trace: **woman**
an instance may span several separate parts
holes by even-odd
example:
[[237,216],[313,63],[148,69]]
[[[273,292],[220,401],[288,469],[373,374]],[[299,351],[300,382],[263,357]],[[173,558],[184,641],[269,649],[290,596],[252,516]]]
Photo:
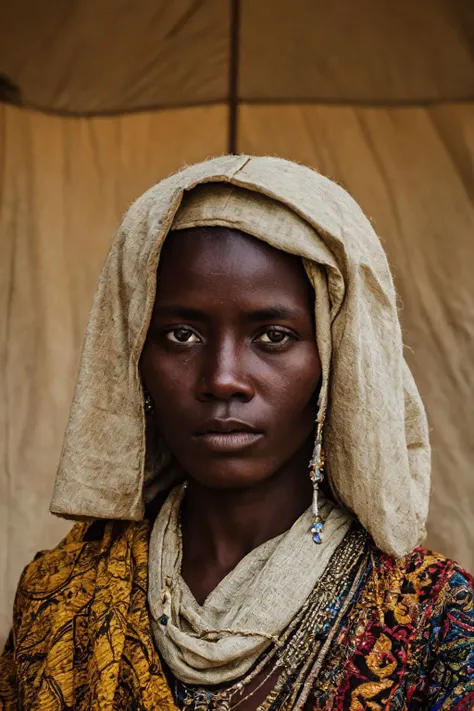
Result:
[[41,553],[23,574],[16,599],[13,630],[2,658],[1,708],[44,709],[173,709],[177,706],[203,711],[301,709],[469,709],[474,707],[474,625],[471,580],[454,562],[417,547],[424,535],[429,489],[429,444],[424,410],[404,359],[393,284],[380,242],[358,206],[343,189],[311,170],[280,159],[226,156],[184,169],[148,191],[127,212],[106,262],[93,306],[51,508],[56,514],[81,520],[56,549]]

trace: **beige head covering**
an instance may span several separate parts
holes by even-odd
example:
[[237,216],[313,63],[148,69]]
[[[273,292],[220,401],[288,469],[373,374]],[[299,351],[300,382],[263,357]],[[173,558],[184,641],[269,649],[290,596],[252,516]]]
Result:
[[[425,412],[404,358],[394,287],[385,255],[372,226],[353,199],[342,188],[312,170],[281,159],[240,156],[225,156],[189,167],[158,184],[136,201],[126,214],[104,267],[88,325],[76,390],[50,509],[61,516],[138,519],[144,516],[143,494],[146,464],[145,425],[138,364],[153,307],[159,252],[186,192],[206,183],[225,183],[248,190],[247,203],[239,198],[226,214],[229,197],[241,192],[218,189],[214,198],[220,202],[218,223],[242,228],[275,247],[302,256],[316,292],[317,333],[325,375],[321,404],[328,403],[325,437],[328,475],[337,497],[359,518],[382,550],[401,557],[423,539],[428,506],[430,455]],[[202,188],[187,196],[187,216],[194,204],[200,220],[206,219],[209,191]],[[326,287],[329,309],[317,304]],[[213,211],[209,224],[217,218]],[[173,228],[186,226],[182,221]]]

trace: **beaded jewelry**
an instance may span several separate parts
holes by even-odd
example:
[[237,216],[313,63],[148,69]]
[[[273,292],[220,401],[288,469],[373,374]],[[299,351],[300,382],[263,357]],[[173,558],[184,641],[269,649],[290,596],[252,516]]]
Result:
[[[332,628],[330,620],[343,614],[352,596],[354,587],[367,567],[367,533],[355,523],[350,530],[332,557],[327,569],[315,586],[303,607],[277,641],[273,643],[246,675],[229,687],[222,689],[194,687],[177,680],[175,684],[175,698],[178,706],[189,711],[231,711],[251,697],[274,675],[278,675],[275,685],[263,703],[259,707],[259,711],[278,709],[288,711],[301,708],[307,695],[305,683],[308,676],[321,664]],[[263,677],[254,689],[244,695],[244,690],[262,673]]]
[[154,410],[154,404],[150,394],[146,391],[144,394],[144,406],[145,414],[149,415],[153,414]]
[[325,457],[322,445],[322,435],[324,420],[324,415],[318,422],[314,447],[312,457],[309,464],[310,476],[313,487],[313,498],[312,502],[313,522],[311,529],[313,541],[317,544],[321,544],[323,539],[323,535],[324,522],[319,513],[318,501],[319,485],[323,480],[324,476],[324,469]]

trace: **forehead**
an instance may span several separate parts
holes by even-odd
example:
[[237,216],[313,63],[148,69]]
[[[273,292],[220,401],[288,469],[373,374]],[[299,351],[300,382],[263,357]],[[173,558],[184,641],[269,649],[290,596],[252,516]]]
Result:
[[219,299],[247,297],[267,292],[293,299],[307,301],[312,292],[301,258],[281,251],[251,236],[237,230],[220,227],[203,227],[169,233],[163,247],[158,268],[157,301],[199,294],[201,299],[205,294]]

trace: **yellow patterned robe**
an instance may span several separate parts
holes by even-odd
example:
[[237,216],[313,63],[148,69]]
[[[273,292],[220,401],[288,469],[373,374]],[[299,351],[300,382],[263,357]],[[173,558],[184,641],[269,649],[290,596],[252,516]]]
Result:
[[77,523],[64,541],[54,550],[41,554],[28,566],[21,579],[15,603],[13,631],[7,644],[0,670],[0,708],[49,711],[73,708],[77,710],[146,709],[176,710],[153,641],[146,600],[147,586],[149,525],[145,522],[135,523],[97,523],[92,526]]

